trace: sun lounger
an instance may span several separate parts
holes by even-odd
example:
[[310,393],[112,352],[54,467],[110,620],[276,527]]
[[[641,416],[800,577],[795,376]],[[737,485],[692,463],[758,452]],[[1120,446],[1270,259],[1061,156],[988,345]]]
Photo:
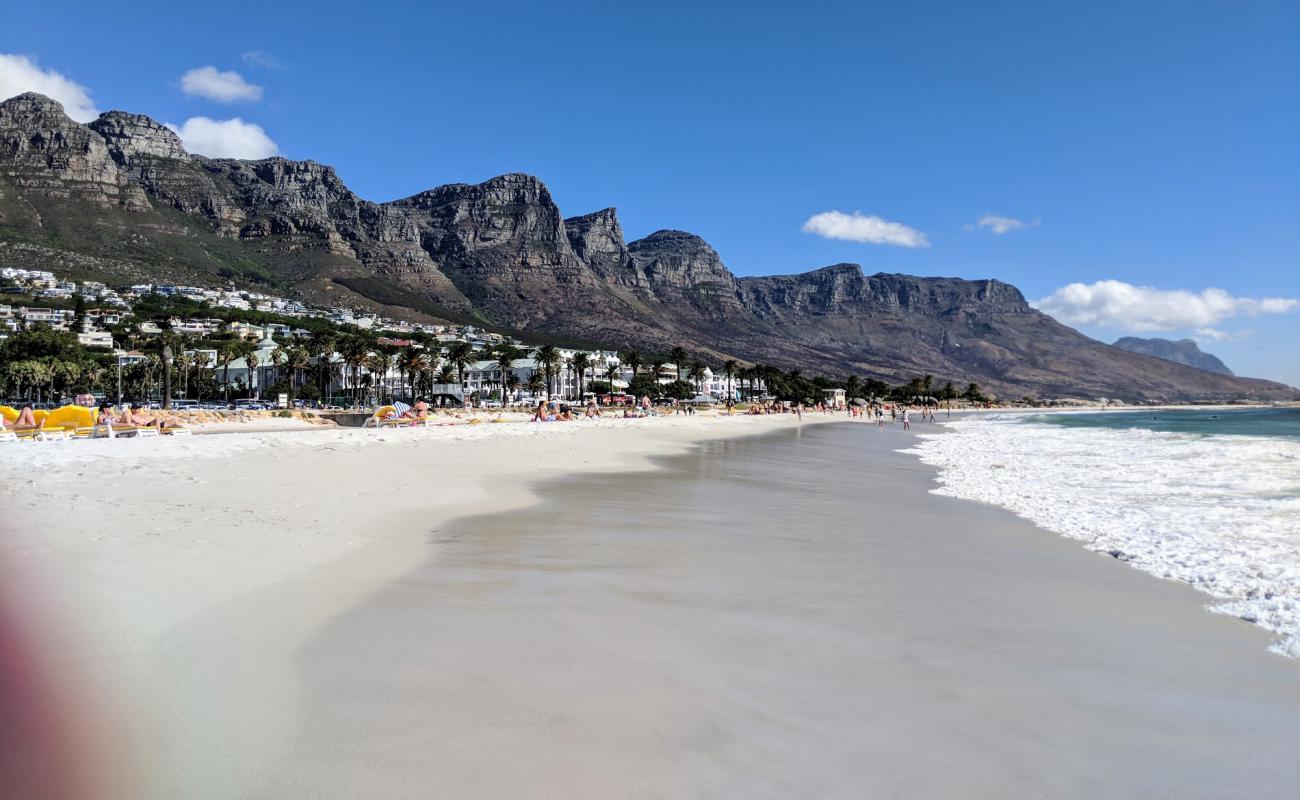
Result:
[[18,442],[18,435],[13,431],[9,430],[0,431],[0,442]]
[[377,429],[399,427],[431,427],[435,425],[432,415],[423,419],[400,416],[397,407],[389,405],[379,408],[368,418],[363,423],[363,427],[373,427]]

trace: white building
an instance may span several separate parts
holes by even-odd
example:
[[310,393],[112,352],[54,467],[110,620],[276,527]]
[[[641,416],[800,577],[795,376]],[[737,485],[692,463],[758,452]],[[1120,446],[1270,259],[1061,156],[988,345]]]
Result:
[[114,343],[111,334],[106,331],[91,331],[77,334],[78,341],[82,346],[98,348],[113,349]]

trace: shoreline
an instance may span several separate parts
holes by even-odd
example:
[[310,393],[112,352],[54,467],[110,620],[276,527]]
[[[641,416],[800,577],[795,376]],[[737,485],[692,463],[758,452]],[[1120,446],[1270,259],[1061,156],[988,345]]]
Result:
[[[306,697],[296,751],[308,761],[284,763],[276,786],[312,788],[323,796],[355,796],[380,779],[400,796],[418,793],[427,774],[450,796],[778,796],[799,789],[815,796],[859,796],[863,786],[946,797],[982,785],[985,796],[1121,796],[1100,788],[1136,787],[1133,797],[1176,786],[1181,797],[1217,796],[1234,786],[1270,798],[1293,772],[1276,758],[1300,723],[1292,670],[1263,651],[1264,631],[1205,613],[1192,587],[1151,581],[1106,559],[1081,558],[1078,547],[1005,509],[928,495],[936,470],[899,449],[915,438],[897,429],[819,427],[701,444],[686,453],[654,457],[657,469],[642,476],[585,474],[541,479],[541,500],[519,510],[483,512],[439,531],[426,559],[330,624],[297,659]],[[769,495],[772,485],[760,479],[739,504],[757,516],[742,546],[733,531],[696,527],[679,519],[678,505],[700,510],[716,505],[733,479],[723,465],[751,465],[780,480],[824,459],[818,445],[800,446],[804,437],[850,439],[880,487],[862,494],[851,481],[837,482],[869,505],[840,508],[852,519],[867,509],[885,527],[842,528],[840,537],[805,515],[819,507],[821,480]],[[1251,766],[1182,765],[1187,752],[1220,752]],[[372,686],[356,676],[369,663],[395,664],[391,679]],[[659,509],[629,531],[624,502],[602,511],[610,497],[626,498],[626,508]],[[1271,741],[1232,741],[1252,725],[1278,733]],[[1134,748],[1148,724],[1167,738]],[[948,534],[941,519],[970,526],[966,533]],[[1032,754],[1042,769],[1011,768]],[[943,583],[914,593],[918,576]],[[1275,704],[1292,716],[1259,717]],[[1108,763],[1107,777],[1093,776],[1094,763]],[[804,528],[787,526],[785,515],[808,521]],[[818,555],[829,539],[844,548]],[[334,699],[366,694],[362,704]]]

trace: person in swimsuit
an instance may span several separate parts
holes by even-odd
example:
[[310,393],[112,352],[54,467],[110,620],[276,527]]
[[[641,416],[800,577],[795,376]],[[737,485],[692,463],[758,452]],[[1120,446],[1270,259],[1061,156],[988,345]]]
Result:
[[4,429],[15,430],[27,430],[39,427],[34,415],[33,407],[29,404],[23,404],[20,408],[19,413],[15,420],[11,423],[0,417],[0,424]]

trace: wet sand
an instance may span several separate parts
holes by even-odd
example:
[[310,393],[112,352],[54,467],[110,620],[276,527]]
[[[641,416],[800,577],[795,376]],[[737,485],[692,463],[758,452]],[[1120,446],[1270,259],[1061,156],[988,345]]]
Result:
[[932,470],[893,450],[910,441],[898,430],[835,424],[702,444],[691,454],[664,459],[658,472],[572,477],[542,484],[538,506],[458,519],[434,529],[427,560],[326,625],[297,655],[301,712],[295,746],[256,780],[255,797],[589,798],[816,797],[1148,798],[1293,797],[1300,782],[1300,664],[1266,652],[1268,635],[1248,624],[1204,611],[1205,597],[1185,586],[1152,578],[995,508],[931,495]]

